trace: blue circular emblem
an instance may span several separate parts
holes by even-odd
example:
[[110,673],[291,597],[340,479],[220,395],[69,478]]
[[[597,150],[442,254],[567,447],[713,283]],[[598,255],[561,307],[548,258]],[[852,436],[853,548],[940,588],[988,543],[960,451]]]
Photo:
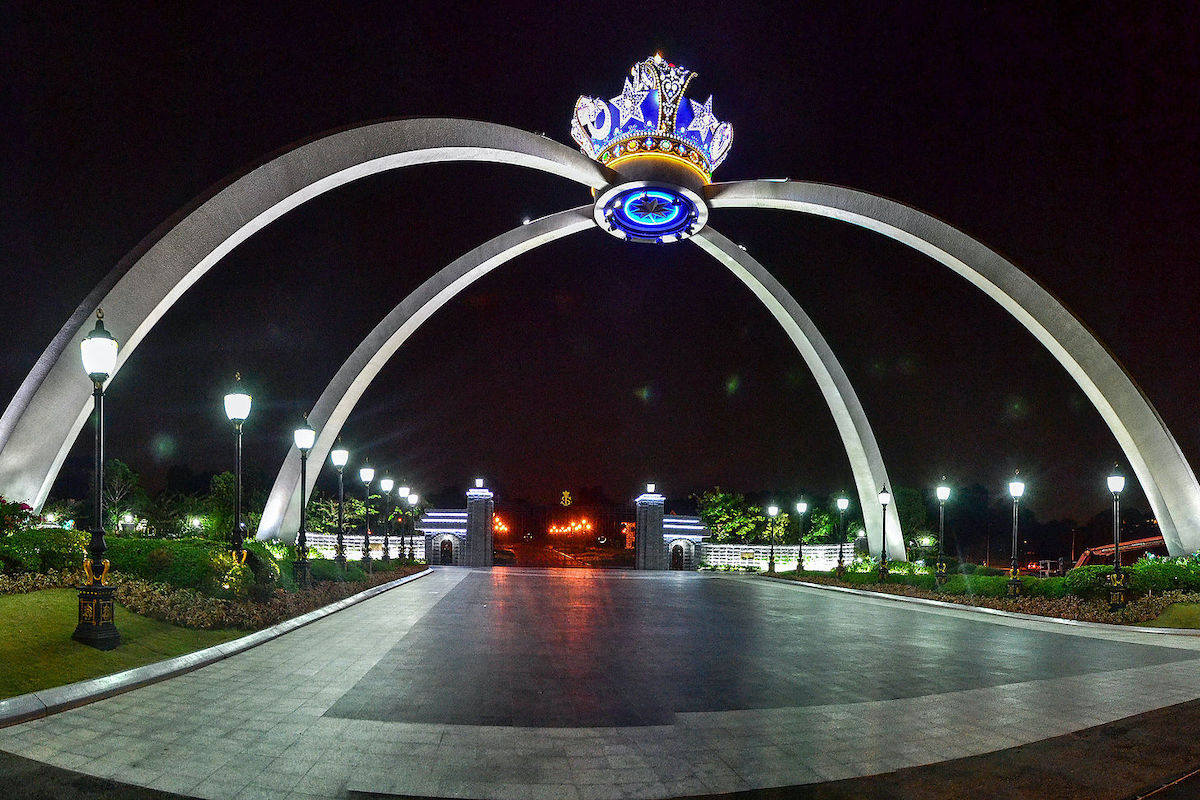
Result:
[[657,243],[671,242],[686,238],[703,226],[707,214],[701,212],[701,205],[683,188],[664,185],[636,185],[605,193],[599,199],[596,210],[597,220],[613,234],[634,241]]

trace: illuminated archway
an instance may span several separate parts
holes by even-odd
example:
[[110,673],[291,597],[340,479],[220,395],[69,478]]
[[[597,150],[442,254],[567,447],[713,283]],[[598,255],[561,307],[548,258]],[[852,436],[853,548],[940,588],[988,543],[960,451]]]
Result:
[[[591,206],[582,206],[521,225],[468,252],[424,282],[381,320],[339,369],[308,414],[308,421],[320,432],[308,458],[319,464],[326,458],[349,414],[380,370],[413,332],[439,308],[475,281],[522,253],[595,226]],[[744,282],[779,322],[809,367],[829,408],[846,451],[868,532],[882,529],[882,513],[876,501],[876,486],[890,485],[879,448],[864,411],[842,367],[813,322],[783,286],[749,254],[709,226],[691,239]],[[257,536],[261,539],[290,538],[299,529],[300,453],[293,445],[281,467],[264,508]],[[894,506],[888,508],[888,557],[903,559],[905,552],[899,519]],[[310,472],[304,494],[310,497],[317,478],[316,469]],[[873,552],[879,552],[879,535],[872,537]]]
[[[127,256],[81,304],[45,350],[0,418],[0,493],[41,507],[66,455],[89,413],[90,385],[76,363],[75,349],[93,309],[102,305],[107,311],[106,323],[123,345],[114,376],[160,317],[206,271],[248,236],[307,200],[359,178],[413,164],[460,160],[515,164],[567,177],[599,191],[624,178],[582,155],[544,137],[489,123],[444,119],[414,119],[375,123],[325,136],[291,150],[194,202]],[[1125,370],[1079,320],[1032,278],[973,238],[909,206],[854,190],[803,182],[747,181],[701,187],[710,208],[753,207],[793,210],[841,220],[887,235],[946,265],[995,299],[1054,355],[1086,394],[1114,435],[1147,496],[1171,554],[1200,551],[1200,485],[1168,429]],[[874,500],[879,484],[864,487],[855,474],[861,505],[877,553],[879,510]],[[703,247],[721,249],[710,227],[684,230]],[[751,287],[776,315],[787,306],[773,290]],[[747,262],[726,251],[726,266],[733,262],[753,276]]]

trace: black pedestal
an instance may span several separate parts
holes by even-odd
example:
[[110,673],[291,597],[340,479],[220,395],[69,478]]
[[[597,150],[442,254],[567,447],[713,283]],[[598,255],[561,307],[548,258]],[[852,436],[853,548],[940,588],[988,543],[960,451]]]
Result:
[[72,638],[80,642],[101,650],[110,650],[116,648],[121,642],[121,636],[114,623],[114,587],[103,585],[89,585],[79,587],[79,621]]

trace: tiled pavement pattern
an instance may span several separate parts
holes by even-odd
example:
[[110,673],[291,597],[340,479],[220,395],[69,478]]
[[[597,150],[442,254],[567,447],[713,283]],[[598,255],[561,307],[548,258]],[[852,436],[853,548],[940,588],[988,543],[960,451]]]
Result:
[[689,574],[500,569],[485,571],[445,568],[235,657],[182,676],[52,717],[0,730],[0,749],[82,772],[200,797],[345,797],[359,791],[449,797],[531,798],[669,797],[833,780],[999,750],[1200,697],[1200,640],[1027,621],[835,593],[760,580]]

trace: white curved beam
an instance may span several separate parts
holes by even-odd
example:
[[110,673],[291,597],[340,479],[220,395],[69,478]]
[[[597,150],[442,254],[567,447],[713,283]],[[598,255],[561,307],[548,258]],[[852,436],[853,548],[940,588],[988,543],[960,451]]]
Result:
[[[788,335],[810,369],[831,412],[848,457],[866,527],[869,549],[874,556],[881,551],[883,513],[878,502],[878,491],[890,484],[879,448],[863,408],[844,370],[819,330],[793,297],[760,263],[734,243],[708,226],[692,238],[699,247],[733,272],[768,309]],[[903,535],[895,503],[887,507],[887,557],[896,560],[906,559]]]
[[347,183],[377,173],[416,164],[451,161],[478,161],[519,165],[558,175],[597,189],[609,183],[613,173],[573,149],[542,136],[491,123],[443,118],[417,118],[372,123],[327,135],[298,146],[196,199],[139,244],[84,300],[42,354],[0,418],[0,494],[41,508],[64,459],[90,412],[91,385],[78,360],[78,345],[96,307],[104,307],[106,326],[122,344],[114,376],[157,321],[187,289],[226,254],[258,230],[304,202]]
[[1114,435],[1149,500],[1170,554],[1183,555],[1200,550],[1200,485],[1175,440],[1147,398],[1118,361],[1075,316],[1035,280],[1006,259],[964,233],[920,211],[888,199],[845,188],[805,182],[744,181],[708,186],[707,195],[712,208],[749,207],[793,210],[848,222],[890,237],[942,263],[974,284],[1011,314],[1046,347],[1084,391]]

